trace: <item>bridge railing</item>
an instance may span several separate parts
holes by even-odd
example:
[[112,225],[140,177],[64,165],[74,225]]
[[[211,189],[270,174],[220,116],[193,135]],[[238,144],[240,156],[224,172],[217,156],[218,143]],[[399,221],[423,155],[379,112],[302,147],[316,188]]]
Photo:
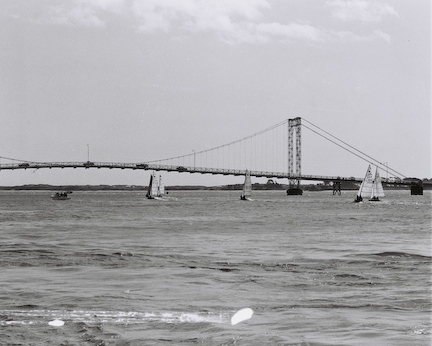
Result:
[[[155,164],[142,162],[138,163],[102,162],[96,162],[86,161],[84,162],[22,162],[16,163],[0,164],[0,170],[30,169],[51,168],[83,168],[87,169],[92,168],[124,169],[141,170],[153,170],[158,171],[199,173],[204,174],[225,175],[244,176],[247,170],[216,168],[184,166]],[[330,176],[304,175],[289,174],[285,172],[250,171],[250,175],[256,177],[264,177],[270,179],[274,178],[283,179],[312,180],[310,181],[341,181],[362,182],[361,178],[350,177]],[[382,178],[382,182],[395,184],[408,185],[419,180],[414,178],[411,179],[407,178],[401,181],[394,182],[388,179]],[[426,185],[430,185],[430,182],[425,182]]]
[[[148,170],[178,172],[182,173],[183,172],[207,174],[243,176],[246,174],[246,170],[218,168],[196,167],[187,166],[169,165],[143,163],[133,163],[95,162],[88,161],[84,162],[25,162],[9,164],[0,164],[0,170],[30,169],[51,168],[99,168],[117,169]],[[348,178],[341,177],[327,176],[304,175],[290,174],[284,172],[250,171],[251,176],[257,177],[276,178],[284,179],[313,180],[323,181],[321,180],[361,181],[361,179],[352,177]]]

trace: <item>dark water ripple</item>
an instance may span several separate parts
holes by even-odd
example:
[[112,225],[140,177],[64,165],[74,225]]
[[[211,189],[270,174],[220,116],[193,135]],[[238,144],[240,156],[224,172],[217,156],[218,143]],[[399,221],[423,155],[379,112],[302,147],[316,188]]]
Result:
[[[318,193],[291,198],[276,192],[257,191],[254,203],[241,203],[234,192],[180,192],[173,198],[162,201],[148,201],[140,193],[77,193],[66,203],[53,202],[45,193],[0,192],[0,265],[2,277],[0,317],[1,345],[197,345],[431,345],[431,263],[430,196],[410,196],[404,192],[392,192],[381,205],[353,204],[350,195],[335,196]],[[234,326],[229,323],[231,314],[245,306],[255,310],[252,319]],[[47,323],[59,318],[66,323],[61,327],[53,327]]]

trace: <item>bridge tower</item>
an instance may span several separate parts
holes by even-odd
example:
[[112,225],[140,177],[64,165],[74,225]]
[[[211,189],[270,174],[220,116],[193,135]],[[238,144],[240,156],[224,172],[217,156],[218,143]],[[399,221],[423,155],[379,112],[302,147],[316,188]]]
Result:
[[[300,188],[300,179],[297,178],[301,175],[301,119],[302,118],[298,117],[293,119],[288,119],[288,171],[289,187],[287,191],[287,195],[302,195],[302,191]],[[294,173],[294,130],[295,132],[295,154],[295,165],[296,169]]]

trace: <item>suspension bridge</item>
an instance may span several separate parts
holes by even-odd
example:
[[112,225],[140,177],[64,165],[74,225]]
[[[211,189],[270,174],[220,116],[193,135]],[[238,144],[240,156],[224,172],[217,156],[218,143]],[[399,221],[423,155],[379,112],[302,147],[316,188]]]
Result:
[[[352,146],[326,131],[303,118],[298,117],[286,120],[263,130],[237,140],[216,147],[169,158],[129,163],[83,161],[84,162],[37,162],[4,157],[0,157],[12,161],[13,163],[0,164],[0,170],[69,168],[100,169],[120,169],[165,171],[170,172],[241,176],[246,174],[246,168],[252,177],[265,177],[271,179],[288,179],[289,185],[288,194],[301,194],[300,181],[332,181],[335,189],[340,189],[341,182],[345,181],[356,182],[361,182],[363,178],[336,176],[310,175],[302,174],[302,128],[306,129],[330,142],[362,160],[396,176],[398,181],[391,180],[392,183],[412,184],[419,185],[419,179],[408,179],[402,174]],[[383,182],[391,182],[387,178],[382,178]]]

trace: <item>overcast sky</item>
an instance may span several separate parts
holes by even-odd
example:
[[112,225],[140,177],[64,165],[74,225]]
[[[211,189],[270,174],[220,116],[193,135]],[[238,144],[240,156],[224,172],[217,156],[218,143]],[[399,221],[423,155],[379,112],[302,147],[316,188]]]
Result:
[[[289,118],[303,117],[408,177],[431,178],[431,0],[386,0],[380,1],[358,0],[291,0],[0,0],[0,156],[33,161],[86,161],[89,147],[91,161],[138,162],[180,155],[221,145],[262,130]],[[31,183],[70,184],[148,184],[149,171],[59,170],[0,171],[0,185],[18,185]],[[303,174],[363,177],[367,164],[303,129]],[[227,184],[241,182],[241,178],[164,173],[166,185],[187,184]],[[11,163],[2,157],[0,163]]]

